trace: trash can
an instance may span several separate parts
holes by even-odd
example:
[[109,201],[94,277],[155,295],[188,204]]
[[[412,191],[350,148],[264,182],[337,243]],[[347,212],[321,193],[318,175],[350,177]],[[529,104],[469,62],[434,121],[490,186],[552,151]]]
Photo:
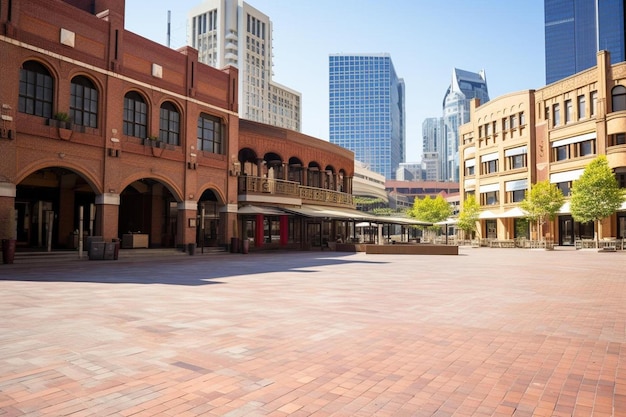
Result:
[[114,260],[118,260],[119,256],[119,252],[121,241],[120,243],[120,239],[114,239],[111,241],[115,244],[114,253]]
[[195,254],[196,248],[196,244],[194,243],[188,243],[187,248],[188,246],[188,252],[190,256],[196,255]]
[[104,260],[104,259],[106,244],[105,242],[92,241],[88,249],[89,256],[89,260]]
[[116,259],[115,257],[115,253],[116,243],[114,242],[108,242],[104,244],[106,245],[105,246],[103,258],[105,260],[112,260]]

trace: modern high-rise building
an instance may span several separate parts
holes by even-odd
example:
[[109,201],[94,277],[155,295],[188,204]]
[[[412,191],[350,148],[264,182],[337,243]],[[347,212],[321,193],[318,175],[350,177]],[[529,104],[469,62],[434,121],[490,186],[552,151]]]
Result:
[[454,68],[452,75],[452,81],[444,97],[443,104],[443,130],[441,137],[441,146],[438,146],[441,166],[440,176],[443,181],[459,182],[459,149],[458,130],[459,126],[469,122],[470,114],[470,100],[477,98],[483,104],[489,101],[485,72],[482,70],[477,73],[462,70]]
[[222,68],[231,65],[239,68],[239,114],[241,118],[290,129],[297,131],[301,131],[301,93],[281,85],[272,80],[272,23],[268,16],[241,0],[205,0],[188,13],[188,43],[199,52],[199,61],[217,68]]
[[599,50],[608,50],[611,54],[611,63],[617,63],[626,60],[625,21],[625,0],[544,0],[546,84],[550,84],[596,65],[596,55]]
[[406,150],[405,137],[405,90],[404,81],[398,77],[389,54],[330,54],[329,59],[329,141],[353,151],[356,159],[366,164],[370,169],[383,175],[388,179],[393,179],[400,163],[405,161]]
[[441,144],[441,137],[443,130],[443,119],[440,117],[431,117],[424,120],[422,124],[422,150],[424,153],[429,152],[438,152]]

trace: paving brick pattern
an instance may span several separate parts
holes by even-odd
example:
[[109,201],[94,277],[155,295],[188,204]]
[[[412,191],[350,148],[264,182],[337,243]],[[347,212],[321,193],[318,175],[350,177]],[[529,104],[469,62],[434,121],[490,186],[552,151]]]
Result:
[[462,248],[459,256],[366,255],[325,252],[237,254],[185,257],[0,265],[0,417],[9,416],[383,416],[626,416],[626,252],[608,253],[586,251]]

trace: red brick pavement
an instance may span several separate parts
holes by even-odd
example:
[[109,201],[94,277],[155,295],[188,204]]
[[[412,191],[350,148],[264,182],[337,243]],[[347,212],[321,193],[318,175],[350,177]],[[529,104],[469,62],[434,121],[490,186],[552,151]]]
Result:
[[322,252],[222,255],[136,260],[63,262],[47,265],[0,265],[0,416],[475,416],[626,416],[626,252],[544,251],[512,249],[462,248],[459,256],[391,256]]

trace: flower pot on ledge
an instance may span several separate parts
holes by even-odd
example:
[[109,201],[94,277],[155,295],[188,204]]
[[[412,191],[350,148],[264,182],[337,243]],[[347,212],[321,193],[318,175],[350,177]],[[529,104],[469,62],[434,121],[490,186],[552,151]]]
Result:
[[70,129],[59,127],[58,128],[58,135],[60,139],[64,140],[68,140],[70,139],[72,134],[72,130]]

